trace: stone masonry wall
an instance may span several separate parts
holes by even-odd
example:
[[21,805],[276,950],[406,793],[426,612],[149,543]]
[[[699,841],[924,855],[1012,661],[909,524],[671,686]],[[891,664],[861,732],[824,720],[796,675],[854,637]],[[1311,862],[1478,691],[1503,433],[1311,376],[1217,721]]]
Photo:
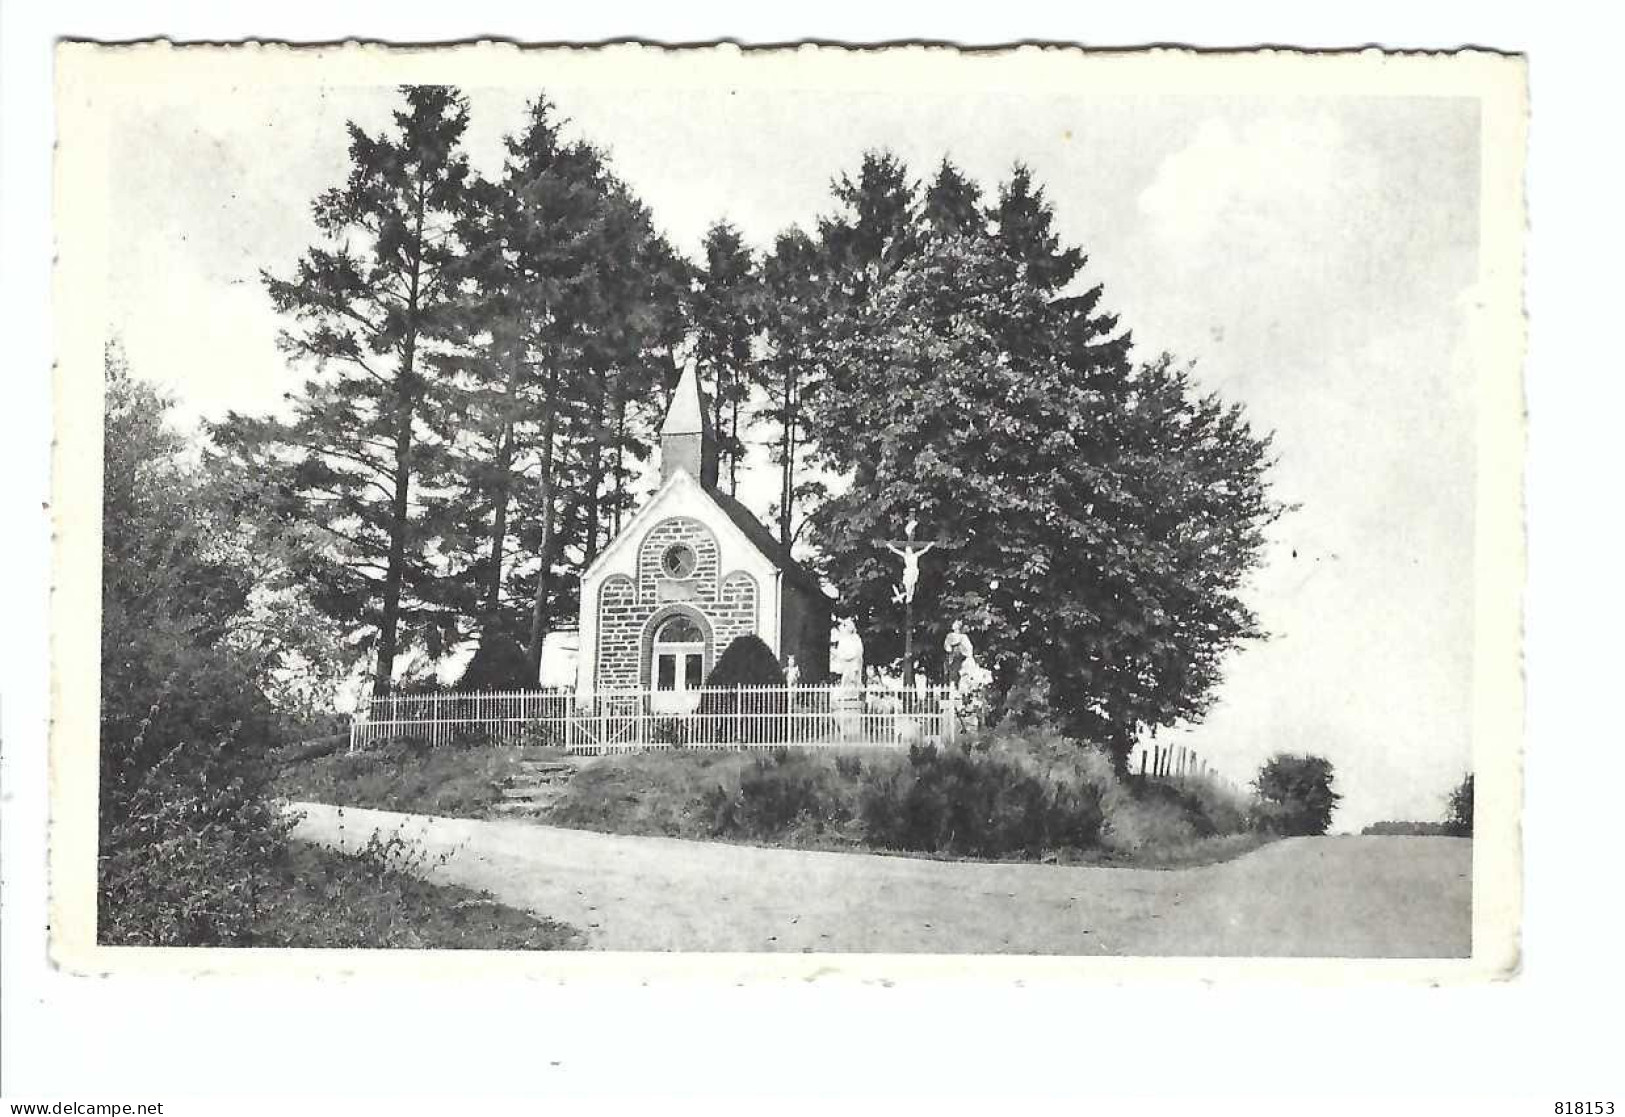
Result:
[[[636,583],[624,575],[608,577],[599,589],[595,689],[626,689],[646,687],[653,632],[650,622],[659,613],[661,621],[676,612],[691,611],[703,619],[712,639],[705,658],[706,673],[734,637],[756,631],[760,622],[759,591],[754,578],[741,570],[720,575],[718,546],[713,532],[697,519],[678,517],[658,522],[639,544]],[[670,579],[661,565],[666,549],[678,541],[692,546],[698,561],[690,578]]]

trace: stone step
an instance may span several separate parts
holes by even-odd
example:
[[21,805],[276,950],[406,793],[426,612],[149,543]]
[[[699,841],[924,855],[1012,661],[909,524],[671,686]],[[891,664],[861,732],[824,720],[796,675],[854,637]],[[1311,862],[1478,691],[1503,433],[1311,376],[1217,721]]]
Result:
[[506,787],[502,789],[501,794],[504,799],[515,800],[531,800],[540,798],[555,799],[559,797],[559,790],[554,788],[524,787]]
[[494,804],[492,808],[496,813],[510,815],[540,815],[545,809],[546,804],[542,804],[525,801],[510,801]]

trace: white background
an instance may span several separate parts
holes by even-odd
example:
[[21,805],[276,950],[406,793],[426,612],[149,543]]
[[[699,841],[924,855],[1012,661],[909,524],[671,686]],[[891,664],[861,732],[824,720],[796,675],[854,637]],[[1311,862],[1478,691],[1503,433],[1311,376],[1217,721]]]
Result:
[[[973,10],[856,4],[509,5],[471,3],[374,7],[328,1],[285,12],[217,4],[6,4],[0,29],[0,256],[3,372],[4,664],[0,674],[0,850],[4,889],[2,1093],[7,1099],[152,1101],[196,1094],[514,1095],[529,1094],[932,1094],[987,1112],[982,1096],[1136,1094],[1202,1096],[1408,1096],[1406,1111],[1473,1112],[1468,1096],[1526,1098],[1497,1112],[1551,1113],[1554,1099],[1625,1099],[1620,1070],[1620,799],[1618,490],[1621,401],[1621,82],[1604,8],[1410,4],[1113,6],[984,4]],[[1525,969],[1514,982],[1485,988],[1357,990],[1172,986],[1106,988],[770,986],[741,989],[321,981],[75,979],[52,972],[44,954],[47,664],[51,42],[55,36],[125,39],[162,34],[188,39],[367,37],[419,42],[493,34],[534,42],[631,37],[660,41],[943,40],[980,44],[1035,38],[1106,46],[1172,41],[1207,46],[1366,44],[1441,49],[1472,43],[1531,55],[1530,413]]]

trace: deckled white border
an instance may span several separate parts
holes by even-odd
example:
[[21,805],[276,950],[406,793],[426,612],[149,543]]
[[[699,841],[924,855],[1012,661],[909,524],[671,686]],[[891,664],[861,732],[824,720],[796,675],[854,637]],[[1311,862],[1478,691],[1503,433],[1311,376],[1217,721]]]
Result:
[[[526,49],[499,42],[409,49],[374,45],[177,47],[156,43],[118,48],[64,43],[57,56],[56,270],[54,296],[57,345],[52,625],[51,842],[52,958],[76,973],[375,975],[396,978],[514,978],[618,982],[787,980],[1028,982],[1259,981],[1272,983],[1455,982],[1511,976],[1518,966],[1521,899],[1522,592],[1524,583],[1522,366],[1526,335],[1522,311],[1526,81],[1523,60],[1478,52],[1452,54],[1140,51],[1093,53],[1066,46],[966,52],[946,47],[740,49],[736,46],[672,49],[636,45]],[[971,955],[783,955],[117,948],[95,944],[102,353],[107,252],[107,117],[103,110],[151,84],[355,85],[436,82],[464,85],[595,86],[863,89],[906,96],[936,89],[1109,96],[1157,94],[1474,97],[1481,103],[1481,268],[1470,344],[1478,376],[1474,758],[1477,786],[1472,958],[1433,960],[1078,958]]]

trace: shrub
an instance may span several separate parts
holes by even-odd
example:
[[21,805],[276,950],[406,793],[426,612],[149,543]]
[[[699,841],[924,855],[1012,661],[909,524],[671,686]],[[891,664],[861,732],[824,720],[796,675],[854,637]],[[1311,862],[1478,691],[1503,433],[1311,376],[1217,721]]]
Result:
[[1473,836],[1474,795],[1474,775],[1469,772],[1450,794],[1447,803],[1447,817],[1444,825],[1446,832],[1454,836]]
[[[1003,726],[945,750],[933,746],[854,752],[780,747],[765,755],[722,750],[668,750],[604,758],[582,769],[547,815],[551,823],[617,832],[691,837],[729,837],[788,844],[857,845],[878,849],[985,857],[1051,857],[1104,851],[1134,855],[1136,860],[1172,864],[1242,852],[1239,843],[1254,842],[1240,799],[1221,788],[1139,788],[1116,777],[1111,758],[1098,747],[1080,745],[1047,727],[1021,730]],[[1204,842],[1203,835],[1229,839],[1215,845]]]
[[734,785],[717,785],[707,793],[706,802],[711,812],[712,833],[769,839],[806,825],[816,832],[845,825],[853,816],[849,779],[843,776],[838,764],[825,757],[780,747],[767,756],[757,756],[740,772]]
[[1292,836],[1324,834],[1329,826],[1332,814],[1341,796],[1333,790],[1334,772],[1331,763],[1320,756],[1278,753],[1261,767],[1254,783],[1259,798],[1254,817],[1256,826],[1270,833]]
[[1026,763],[1008,749],[970,746],[942,750],[927,745],[910,747],[907,764],[871,772],[864,783],[859,810],[865,836],[872,844],[889,848],[995,857],[1021,852],[1033,854],[1064,849],[1083,850],[1098,845],[1104,820],[1102,788],[1075,770],[1068,772],[1060,766]]
[[735,638],[718,658],[705,682],[705,686],[721,688],[740,686],[785,686],[785,676],[776,656],[759,636],[747,634]]
[[456,686],[456,690],[477,692],[522,690],[536,686],[536,677],[529,664],[526,654],[517,641],[505,633],[494,629],[483,634],[479,645]]
[[779,691],[742,696],[730,690],[736,687],[785,687],[785,677],[775,655],[757,635],[747,634],[733,640],[715,664],[705,683],[706,688],[697,711],[702,719],[700,732],[711,741],[741,743],[771,743],[786,740],[787,734],[785,692]]
[[1016,671],[1015,677],[1002,699],[998,722],[1011,728],[1031,728],[1050,724],[1053,717],[1050,682],[1042,668],[1032,657],[1023,657]]
[[103,812],[98,864],[98,940],[108,945],[221,946],[249,942],[261,905],[279,889],[291,823],[265,795],[262,774],[234,757],[236,741],[224,737],[212,745],[176,744]]

